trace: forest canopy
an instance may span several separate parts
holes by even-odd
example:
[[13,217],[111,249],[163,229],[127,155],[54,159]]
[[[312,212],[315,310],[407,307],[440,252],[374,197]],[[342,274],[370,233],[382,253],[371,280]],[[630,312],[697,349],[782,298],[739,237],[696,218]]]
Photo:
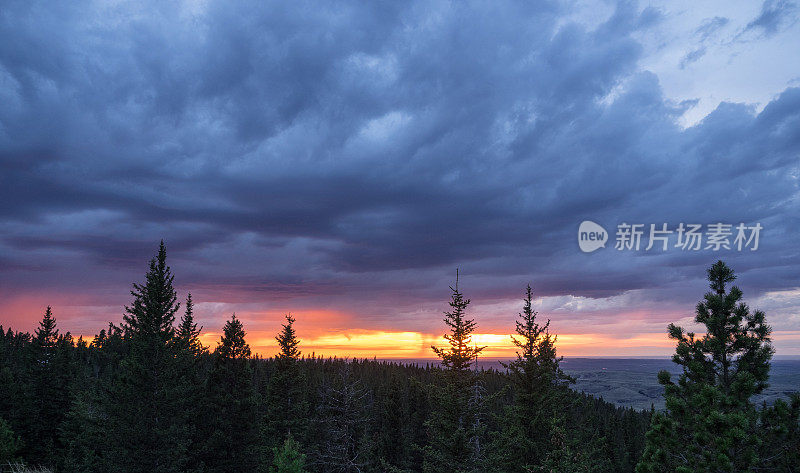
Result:
[[570,388],[574,380],[561,369],[557,335],[550,332],[550,322],[533,310],[534,292],[529,284],[522,292],[520,313],[508,317],[518,355],[501,369],[480,369],[476,362],[482,351],[470,338],[479,323],[470,315],[469,300],[455,281],[442,319],[447,345],[431,347],[441,362],[424,365],[372,360],[324,358],[305,353],[290,314],[275,337],[280,353],[267,359],[252,354],[243,322],[232,313],[215,348],[202,346],[191,293],[179,299],[163,241],[142,282],[134,283],[122,321],[112,322],[90,341],[74,337],[57,325],[57,312],[48,306],[34,334],[0,328],[0,464],[38,466],[56,472],[444,472],[638,472],[797,471],[800,466],[800,396],[757,407],[751,399],[767,387],[773,350],[765,313],[747,307],[733,271],[720,260],[708,269],[709,291],[697,306],[695,321],[707,330],[698,334],[670,324],[667,334],[677,343],[673,361],[683,369],[676,381],[663,371],[658,380],[665,387],[666,409],[657,412],[621,408]]

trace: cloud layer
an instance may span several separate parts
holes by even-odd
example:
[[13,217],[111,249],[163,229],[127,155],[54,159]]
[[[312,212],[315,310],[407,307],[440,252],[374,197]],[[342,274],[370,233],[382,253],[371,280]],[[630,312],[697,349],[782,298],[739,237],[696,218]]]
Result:
[[[681,127],[680,119],[695,103],[667,98],[658,75],[642,67],[645,51],[642,38],[664,21],[668,11],[625,2],[614,4],[600,21],[582,22],[562,3],[336,2],[169,2],[138,5],[9,1],[0,12],[0,290],[2,318],[18,322],[38,317],[37,297],[73,307],[70,323],[89,333],[118,311],[131,280],[139,278],[160,237],[166,239],[179,284],[204,303],[209,324],[230,309],[244,311],[256,327],[272,327],[283,310],[327,310],[350,314],[340,327],[433,333],[456,266],[462,269],[462,285],[477,304],[487,329],[500,330],[512,315],[491,308],[517,300],[529,281],[541,296],[585,302],[559,323],[564,330],[594,332],[599,324],[614,332],[631,317],[640,331],[661,330],[666,320],[687,316],[702,293],[704,268],[721,256],[739,271],[742,286],[752,298],[800,287],[798,178],[800,170],[800,88],[784,88],[763,106],[724,102],[692,127]],[[579,252],[574,233],[586,218],[612,229],[619,223],[762,223],[764,229],[757,252],[617,252],[610,247],[589,255]],[[792,4],[768,1],[741,31],[767,37],[794,23]],[[696,42],[679,61],[681,69],[698,61],[711,35],[730,24],[726,17],[693,17]],[[778,314],[775,329],[800,330],[798,319]]]

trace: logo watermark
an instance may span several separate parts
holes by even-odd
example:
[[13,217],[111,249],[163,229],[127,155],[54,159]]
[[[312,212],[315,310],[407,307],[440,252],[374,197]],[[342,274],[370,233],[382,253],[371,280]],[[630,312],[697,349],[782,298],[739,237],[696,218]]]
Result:
[[608,239],[608,234],[604,228],[598,224],[591,221],[584,221],[579,225],[578,236],[578,240],[581,251],[588,253],[605,246],[606,242]]
[[[747,225],[741,222],[737,225],[724,223],[703,224],[680,223],[675,227],[670,228],[667,223],[655,224],[635,224],[623,222],[617,225],[616,229],[614,250],[623,251],[667,251],[672,248],[682,251],[697,251],[704,250],[719,251],[723,250],[740,251],[756,251],[759,246],[760,233],[763,228],[761,224]],[[581,251],[588,253],[601,248],[605,248],[609,235],[605,228],[594,222],[586,220],[581,223],[578,230],[578,243]]]

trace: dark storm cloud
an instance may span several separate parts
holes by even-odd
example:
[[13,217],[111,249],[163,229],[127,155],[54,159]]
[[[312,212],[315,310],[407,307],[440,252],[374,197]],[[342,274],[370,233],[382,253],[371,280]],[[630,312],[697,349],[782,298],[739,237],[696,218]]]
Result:
[[[758,290],[796,287],[800,258],[792,245],[798,230],[798,152],[800,148],[800,89],[788,89],[758,113],[744,105],[724,103],[697,125],[683,130],[676,122],[688,105],[667,101],[655,76],[636,68],[643,49],[634,37],[659,21],[659,13],[623,1],[597,29],[566,21],[559,3],[529,2],[455,4],[440,2],[304,3],[267,2],[153,3],[145,6],[6,2],[0,12],[0,218],[4,271],[0,279],[4,286],[32,285],[31,277],[18,274],[28,261],[89,256],[96,285],[105,283],[104,271],[139,263],[162,237],[186,267],[184,281],[246,292],[307,295],[309,286],[357,300],[366,293],[408,288],[422,297],[441,295],[442,278],[460,264],[486,297],[518,296],[518,287],[534,277],[541,293],[602,297],[698,277],[715,255],[673,252],[663,255],[579,254],[574,238],[578,223],[589,218],[611,229],[619,222],[762,222],[766,229],[758,254],[732,254],[736,266],[759,273]],[[769,33],[789,4],[769,2],[753,25]],[[696,32],[705,38],[727,23],[725,18],[712,18]],[[61,276],[80,270],[64,262]]]

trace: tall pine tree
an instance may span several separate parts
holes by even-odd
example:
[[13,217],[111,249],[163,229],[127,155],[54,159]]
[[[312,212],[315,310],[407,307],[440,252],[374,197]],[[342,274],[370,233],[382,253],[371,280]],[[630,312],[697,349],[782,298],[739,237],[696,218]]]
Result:
[[[208,373],[207,364],[207,348],[203,346],[199,338],[202,330],[194,320],[194,306],[192,295],[188,293],[184,312],[176,329],[173,344],[176,351],[176,362],[180,379],[187,381],[183,394],[185,405],[194,411],[199,411],[205,396],[205,384]],[[193,421],[190,436],[190,449],[194,453],[205,440],[203,431]],[[197,470],[202,468],[202,461],[198,454],[190,454],[186,467],[190,470]]]
[[759,457],[761,438],[758,414],[751,398],[766,388],[773,348],[770,339],[771,330],[762,311],[752,311],[742,301],[742,292],[737,286],[726,289],[736,278],[733,271],[720,260],[706,271],[711,290],[697,306],[695,322],[706,327],[706,334],[697,335],[673,324],[669,324],[669,336],[678,343],[672,360],[684,369],[676,383],[672,381],[669,372],[659,372],[659,381],[665,388],[666,411],[654,415],[644,454],[637,468],[638,473],[662,472],[697,473],[726,471],[731,472],[755,471],[764,459]]
[[251,350],[245,339],[246,334],[242,322],[234,315],[226,323],[223,329],[223,334],[214,353],[213,364],[208,383],[208,403],[205,410],[207,418],[205,425],[207,439],[203,446],[201,454],[205,464],[205,470],[211,472],[254,471],[258,466],[258,418],[256,394],[253,383],[253,374],[251,364]]
[[184,471],[188,462],[191,430],[191,421],[195,416],[185,394],[191,383],[182,373],[173,341],[175,315],[179,308],[171,271],[166,262],[166,249],[162,240],[156,258],[151,260],[144,284],[133,284],[133,304],[125,309],[123,329],[128,351],[120,365],[105,403],[108,414],[108,439],[105,457],[109,470],[132,472],[173,472]]
[[443,335],[450,347],[440,348],[435,346],[431,347],[434,352],[442,361],[442,365],[451,372],[461,375],[469,371],[478,355],[486,347],[479,347],[472,345],[471,337],[476,327],[476,322],[472,319],[467,318],[466,313],[470,300],[464,298],[463,294],[458,290],[458,270],[455,288],[450,286],[451,294],[451,299],[449,303],[451,310],[444,313],[444,321],[450,332]]
[[492,445],[492,463],[507,472],[526,472],[542,465],[550,451],[566,446],[565,429],[554,431],[558,424],[563,422],[564,406],[568,403],[566,386],[574,380],[563,372],[559,364],[562,358],[557,356],[555,344],[557,337],[549,332],[550,320],[541,325],[537,320],[538,313],[533,309],[533,292],[528,284],[523,302],[523,310],[518,316],[515,329],[517,337],[512,336],[512,342],[518,348],[516,360],[506,365],[512,382],[514,403],[506,408],[500,420],[501,429]]
[[57,462],[56,450],[60,448],[58,429],[64,419],[70,404],[69,383],[71,376],[71,365],[70,358],[72,346],[72,337],[68,334],[61,336],[49,305],[36,330],[32,341],[33,357],[32,370],[30,374],[31,392],[26,402],[29,406],[27,412],[30,422],[30,428],[23,433],[28,440],[23,450],[25,457],[35,460],[37,464],[54,467]]
[[298,365],[300,355],[299,341],[294,328],[295,318],[287,313],[280,332],[275,338],[280,349],[275,358],[275,366],[267,384],[263,411],[265,415],[263,420],[261,457],[262,471],[271,464],[275,449],[284,443],[287,436],[292,436],[295,444],[306,440],[307,420],[309,409],[307,399],[303,391],[305,384],[304,376]]
[[472,344],[472,335],[476,327],[475,320],[467,317],[466,310],[471,300],[465,298],[458,288],[458,271],[455,285],[451,290],[450,310],[444,313],[444,321],[449,330],[444,336],[449,346],[444,348],[432,346],[434,353],[440,357],[443,368],[441,384],[431,386],[431,396],[432,412],[426,423],[428,434],[428,444],[424,449],[424,471],[429,472],[451,471],[455,473],[478,472],[483,470],[483,453],[481,449],[483,430],[480,420],[481,400],[475,396],[480,389],[478,381],[471,370],[479,354],[485,348]]
[[277,356],[277,360],[286,364],[292,364],[299,359],[301,352],[298,347],[300,342],[296,335],[296,333],[293,325],[296,320],[292,316],[291,314],[286,314],[285,317],[286,323],[282,325],[282,331],[274,338],[278,343],[280,350]]
[[178,348],[196,356],[206,351],[201,342],[199,336],[202,330],[194,320],[194,305],[191,294],[189,293],[186,300],[184,313],[176,330],[175,337],[175,342]]

